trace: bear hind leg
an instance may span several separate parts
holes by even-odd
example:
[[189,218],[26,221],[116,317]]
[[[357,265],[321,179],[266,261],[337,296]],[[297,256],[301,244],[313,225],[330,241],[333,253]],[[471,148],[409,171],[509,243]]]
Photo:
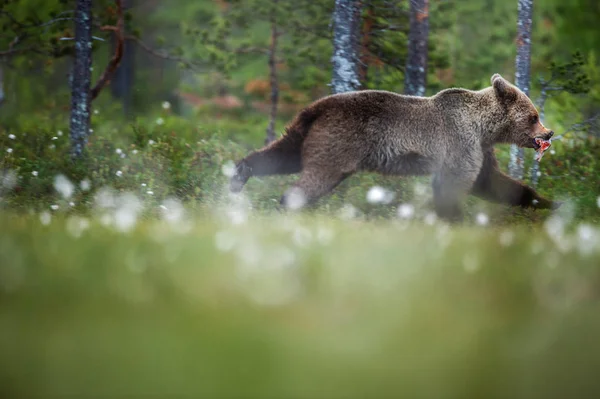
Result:
[[304,168],[299,179],[282,197],[279,204],[285,209],[297,209],[306,206],[314,205],[319,199],[330,192],[346,178],[351,174],[338,171],[326,170],[314,168]]
[[479,165],[462,165],[461,169],[444,169],[434,174],[432,183],[433,187],[434,201],[435,210],[438,216],[450,222],[463,222],[462,202],[472,187],[476,179],[479,169]]

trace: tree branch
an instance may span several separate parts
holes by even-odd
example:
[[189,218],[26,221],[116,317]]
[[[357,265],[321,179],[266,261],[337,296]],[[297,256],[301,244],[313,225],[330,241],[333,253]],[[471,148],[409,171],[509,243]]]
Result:
[[170,54],[168,52],[161,50],[157,50],[152,47],[143,41],[139,38],[133,35],[126,35],[124,39],[132,41],[138,45],[144,50],[155,57],[163,59],[182,63],[188,66],[193,66],[198,67],[202,66],[198,61],[194,61]]
[[560,140],[569,133],[574,132],[579,132],[583,131],[587,128],[595,124],[595,122],[600,121],[600,113],[598,113],[581,122],[573,124],[566,132],[552,139],[553,141]]
[[23,48],[11,49],[8,50],[0,51],[0,58],[9,57],[20,53],[24,53],[36,49],[33,47],[27,47]]
[[265,55],[269,54],[269,49],[257,47],[241,47],[236,49],[233,51],[237,54],[261,54]]
[[118,20],[115,26],[104,26],[100,27],[100,30],[105,31],[113,31],[116,38],[116,48],[113,56],[95,85],[91,90],[91,99],[92,101],[98,96],[101,91],[110,80],[114,74],[122,58],[124,49],[124,16],[122,4],[122,0],[115,0],[115,2],[117,9]]

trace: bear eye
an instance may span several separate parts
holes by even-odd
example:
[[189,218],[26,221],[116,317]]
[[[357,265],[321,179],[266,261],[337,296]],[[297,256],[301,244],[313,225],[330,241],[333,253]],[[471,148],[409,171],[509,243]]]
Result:
[[530,121],[532,125],[539,123],[538,122],[538,117],[539,116],[535,115],[530,118]]

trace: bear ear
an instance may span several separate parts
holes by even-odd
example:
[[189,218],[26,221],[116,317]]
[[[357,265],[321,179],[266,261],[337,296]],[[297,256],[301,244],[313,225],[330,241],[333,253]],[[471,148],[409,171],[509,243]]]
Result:
[[511,102],[515,100],[517,96],[516,92],[509,82],[508,82],[498,74],[494,74],[491,79],[492,85],[496,94],[498,98],[504,101]]

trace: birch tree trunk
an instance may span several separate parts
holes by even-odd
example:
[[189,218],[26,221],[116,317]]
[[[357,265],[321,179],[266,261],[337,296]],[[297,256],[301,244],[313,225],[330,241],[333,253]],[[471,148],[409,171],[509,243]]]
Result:
[[408,42],[408,52],[405,73],[405,84],[404,93],[408,95],[423,96],[425,93],[427,70],[428,50],[429,22],[429,0],[410,0],[410,26]]
[[[529,96],[530,80],[531,48],[532,15],[533,11],[533,0],[518,0],[518,11],[517,48],[516,67],[515,82],[516,86]],[[519,180],[523,178],[524,166],[524,150],[512,144],[510,150],[509,172],[510,176]]]
[[333,22],[334,26],[333,39],[334,50],[332,58],[333,69],[331,86],[333,94],[357,90],[360,86],[360,82],[358,72],[358,58],[357,43],[360,32],[360,12],[361,6],[359,1],[355,0],[336,0],[333,16]]
[[83,154],[88,138],[90,127],[90,109],[91,97],[90,88],[91,82],[92,38],[92,0],[77,0],[75,15],[75,57],[73,69],[72,83],[71,87],[72,91],[70,125],[71,155],[75,158],[80,158]]

